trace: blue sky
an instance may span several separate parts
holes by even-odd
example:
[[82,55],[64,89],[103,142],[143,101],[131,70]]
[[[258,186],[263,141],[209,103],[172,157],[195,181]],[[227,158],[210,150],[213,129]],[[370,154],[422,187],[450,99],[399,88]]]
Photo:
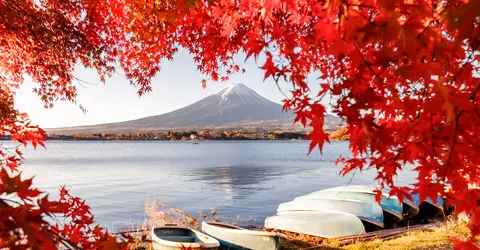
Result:
[[[223,83],[208,82],[206,90],[201,87],[202,74],[196,70],[196,66],[193,62],[192,58],[185,50],[180,50],[173,62],[162,63],[162,70],[152,81],[153,92],[140,97],[136,93],[136,88],[130,85],[124,76],[115,75],[104,84],[99,83],[98,78],[95,72],[81,68],[77,69],[75,76],[80,79],[97,84],[93,85],[82,83],[76,84],[78,91],[78,103],[82,104],[88,111],[85,115],[78,107],[70,103],[58,102],[53,109],[44,109],[42,104],[38,97],[32,93],[32,89],[35,85],[28,79],[21,88],[16,97],[16,106],[20,111],[28,113],[33,123],[45,128],[98,124],[130,120],[147,116],[162,114],[181,108],[201,99],[225,87],[230,83],[241,82],[269,100],[279,103],[284,98],[271,78],[263,81],[264,72],[258,67],[263,65],[262,58],[256,62],[250,58],[243,66],[246,70],[246,74],[237,74],[231,77],[230,81]],[[315,92],[319,90],[316,78],[313,74],[308,80],[310,85]],[[285,93],[291,88],[291,84],[283,82],[279,84]],[[245,55],[238,55],[235,61],[244,61]]]

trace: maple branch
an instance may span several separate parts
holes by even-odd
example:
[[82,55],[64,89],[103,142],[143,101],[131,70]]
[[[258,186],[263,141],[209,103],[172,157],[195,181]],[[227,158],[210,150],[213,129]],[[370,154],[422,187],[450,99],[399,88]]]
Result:
[[288,96],[287,98],[287,96],[283,91],[280,86],[279,87],[278,81],[275,81],[277,87],[282,94],[285,98],[290,99]]
[[463,109],[460,109],[455,116],[450,120],[440,125],[438,128],[434,130],[426,136],[421,140],[417,142],[416,143],[416,144],[420,144],[421,143],[441,130],[446,126],[451,124],[453,122],[457,120],[457,119],[463,111]]
[[[371,72],[378,78],[383,82],[386,80],[382,77],[376,72],[371,67],[372,64],[366,60],[366,59],[361,52],[359,46],[357,42],[355,42],[353,43],[355,47],[357,52],[360,56],[362,60]],[[385,67],[383,71],[380,72],[380,74],[384,72],[385,71],[387,67]],[[398,93],[398,90],[394,89],[394,91]],[[386,86],[390,88],[390,86],[386,85]]]
[[448,170],[449,164],[450,161],[453,153],[454,148],[457,142],[458,124],[458,119],[456,119],[455,124],[454,132],[453,137],[453,141],[451,146],[449,152],[447,159],[445,163],[445,169],[443,177],[442,175],[443,185],[445,185],[445,181]]
[[53,233],[53,235],[59,239],[61,244],[65,246],[68,249],[72,249],[81,250],[83,249],[74,244],[70,241],[62,236],[58,233],[53,229],[53,228],[49,230]]
[[471,94],[469,98],[469,99],[473,101],[475,98],[476,93],[477,93],[480,88],[480,81],[479,81],[474,89]]
[[[22,18],[18,12],[17,10],[19,10],[14,6],[12,6],[9,0],[8,0],[3,1],[9,5],[12,10],[15,10],[15,13],[18,17],[19,18],[21,19]],[[27,26],[30,31],[31,31],[29,26]],[[27,16],[29,16],[28,14],[27,12]],[[21,10],[24,12],[22,9]],[[2,16],[3,18],[3,15]]]
[[[436,142],[434,137],[432,137],[431,141],[432,141],[431,145],[432,143],[433,152],[437,160],[439,158],[437,152]],[[430,128],[429,126],[431,133],[433,130],[433,115],[430,115]],[[428,143],[427,144],[428,146]]]
[[475,108],[474,110],[478,117],[480,118],[480,113],[479,109]]
[[429,21],[428,23],[423,29],[417,36],[416,39],[419,39],[425,32],[430,26],[430,25],[432,22],[433,21]]
[[359,47],[357,43],[355,41],[354,43],[355,47],[357,52],[360,56],[362,60],[368,68],[374,75],[378,77],[375,71],[371,68],[370,64],[366,59],[361,52]]
[[[380,83],[385,83],[384,86],[385,86],[391,91],[396,93],[400,92],[395,88],[390,86],[386,83],[385,82],[385,78],[381,77],[377,72],[375,72],[371,66],[372,64],[366,60],[366,59],[361,52],[359,46],[357,42],[353,42],[354,45],[358,54],[359,54],[362,60],[370,71],[371,71],[374,76],[382,82]],[[386,71],[387,67],[385,67],[380,73],[380,74]]]
[[[459,70],[452,79],[452,82],[456,82],[456,80],[460,74],[466,67],[466,65],[474,61],[473,56],[475,54],[476,48],[477,46],[470,45],[470,46],[472,49],[472,51],[467,58],[465,62]],[[478,89],[478,84],[477,86],[473,93],[477,93],[476,92]],[[447,62],[449,61],[448,59]]]
[[427,87],[425,86],[422,92],[422,93],[419,105],[417,106],[419,107],[416,118],[419,119],[420,117],[421,111],[421,107],[423,103],[425,96]]
[[[446,126],[451,124],[451,123],[455,121],[457,125],[458,121],[458,117],[465,111],[463,110],[465,109],[461,108],[452,119],[441,125],[436,129],[426,136],[421,140],[418,142],[417,143],[417,144],[421,143],[427,139],[431,136],[436,133],[442,129]],[[470,100],[473,100],[476,94],[480,88],[480,81],[476,86],[472,92],[470,96]],[[460,71],[465,67],[464,65]],[[458,77],[458,72],[457,75]]]
[[128,77],[124,74],[118,73],[115,68],[114,73],[114,74],[121,75],[119,76]]
[[72,77],[80,83],[83,83],[91,85],[99,85],[99,83],[93,83],[86,81],[85,81],[74,76]]
[[76,248],[71,248],[71,245],[66,243],[67,240],[64,238],[54,233],[53,234],[54,236],[58,238],[60,243],[67,249],[72,250],[70,249],[74,249]]
[[480,148],[480,145],[476,145],[476,144],[472,142],[468,139],[469,137],[468,133],[466,133],[459,125],[459,128],[458,128],[461,135],[463,135],[462,138],[463,139],[471,146],[474,148]]

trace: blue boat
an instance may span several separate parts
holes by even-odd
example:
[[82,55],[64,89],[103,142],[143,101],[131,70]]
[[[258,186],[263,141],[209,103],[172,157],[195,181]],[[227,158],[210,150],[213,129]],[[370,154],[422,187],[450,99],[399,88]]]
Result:
[[[371,193],[367,193],[347,191],[336,191],[325,190],[309,194],[295,198],[295,200],[300,200],[304,199],[311,200],[319,198],[323,199],[326,198],[347,199],[351,199],[368,202],[377,202],[375,195]],[[383,211],[394,217],[398,221],[403,219],[403,215],[402,213],[403,209],[403,205],[396,196],[388,197],[382,196],[380,202],[380,206],[382,207]]]
[[[443,210],[443,202],[444,204],[442,197],[438,196],[435,202],[429,197],[426,198],[424,202],[428,203],[433,206],[437,207],[439,209]],[[419,194],[411,194],[412,198],[416,205],[421,205],[420,198]]]
[[416,205],[417,204],[420,208],[420,212],[416,215],[415,219],[427,219],[427,220],[432,217],[435,217],[440,214],[444,212],[444,207],[443,209],[444,202],[442,198],[443,197],[437,196],[435,203],[430,197],[428,197],[422,202],[420,202],[420,199],[419,194],[412,194],[412,198]]
[[375,202],[369,202],[343,198],[341,199],[322,199],[318,198],[316,199],[300,199],[280,204],[277,210],[279,212],[302,211],[320,211],[324,210],[348,213],[356,216],[362,220],[380,228],[384,228],[383,211],[380,205]]

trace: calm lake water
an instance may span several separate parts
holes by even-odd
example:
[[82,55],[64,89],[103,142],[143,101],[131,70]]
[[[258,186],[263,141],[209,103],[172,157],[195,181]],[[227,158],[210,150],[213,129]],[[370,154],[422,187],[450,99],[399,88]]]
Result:
[[[316,150],[308,156],[308,141],[203,141],[196,145],[189,142],[145,141],[52,141],[47,143],[47,149],[25,149],[25,172],[29,175],[35,175],[34,184],[44,190],[56,194],[61,186],[65,184],[72,194],[86,199],[99,223],[112,230],[129,227],[142,222],[144,217],[144,205],[147,200],[159,200],[168,205],[195,214],[198,209],[208,211],[215,208],[220,219],[247,224],[250,217],[257,218],[253,224],[262,225],[266,217],[274,214],[279,203],[291,200],[297,196],[322,189],[346,184],[350,181],[354,184],[374,184],[375,173],[369,171],[343,177],[338,175],[340,168],[334,166],[335,159],[340,155],[349,156],[348,142],[335,142],[325,146],[322,155]],[[414,177],[412,172],[404,172],[398,178],[398,182],[405,184],[411,183]]]

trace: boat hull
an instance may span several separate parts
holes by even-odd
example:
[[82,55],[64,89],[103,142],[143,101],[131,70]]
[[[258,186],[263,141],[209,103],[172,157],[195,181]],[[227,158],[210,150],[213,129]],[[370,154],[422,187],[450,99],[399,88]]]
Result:
[[220,243],[215,239],[202,233],[195,230],[184,227],[172,226],[165,226],[163,227],[152,228],[151,232],[152,238],[152,243],[153,249],[158,250],[170,250],[186,248],[193,249],[205,249],[214,250],[219,248]]
[[413,200],[420,208],[420,212],[416,215],[415,219],[427,219],[428,221],[428,218],[435,217],[440,214],[443,213],[444,208],[443,207],[444,203],[442,197],[438,196],[435,203],[430,197],[426,198],[423,202],[420,202],[420,198],[418,194],[415,194],[411,196]]
[[266,232],[259,231],[247,230],[229,225],[218,223],[212,223],[202,222],[202,231],[206,234],[218,240],[220,244],[228,249],[247,249],[270,250],[275,250],[280,248],[281,242],[281,238],[286,238],[286,236],[282,234],[278,233]]
[[362,220],[372,224],[379,227],[384,227],[383,216],[383,211],[381,207],[378,203],[374,202],[369,202],[361,201],[350,199],[322,199],[318,198],[316,199],[301,199],[288,202],[280,204],[277,210],[278,212],[291,211],[311,211],[326,210],[337,211],[352,214],[358,217]]
[[[375,194],[375,192],[374,192],[377,188],[378,187],[367,185],[347,185],[349,186],[344,186],[331,188],[320,191],[317,192],[321,192],[332,191],[343,192],[347,191],[351,192],[364,193]],[[419,206],[414,202],[407,199],[403,199],[403,212],[402,212],[404,217],[407,218],[412,218],[416,216],[418,214],[419,210]],[[387,197],[387,199],[390,195],[390,189],[388,188],[383,188],[382,191],[382,197]]]
[[[295,198],[294,200],[300,200],[304,199],[309,200],[313,200],[319,198],[323,199],[328,198],[333,198],[340,199],[344,198],[347,199],[351,199],[368,202],[377,202],[374,194],[358,192],[344,191],[320,191],[313,193],[309,194]],[[380,201],[380,205],[383,210],[388,213],[395,217],[399,220],[403,219],[402,210],[403,212],[403,206],[401,202],[396,197],[392,197],[388,198],[389,197],[382,196]]]
[[270,229],[275,229],[304,234],[325,238],[334,238],[365,233],[365,229],[363,223],[357,216],[347,213],[328,210],[322,210],[320,211],[306,211],[284,212],[277,213],[277,215],[266,218],[265,223],[265,228]]

